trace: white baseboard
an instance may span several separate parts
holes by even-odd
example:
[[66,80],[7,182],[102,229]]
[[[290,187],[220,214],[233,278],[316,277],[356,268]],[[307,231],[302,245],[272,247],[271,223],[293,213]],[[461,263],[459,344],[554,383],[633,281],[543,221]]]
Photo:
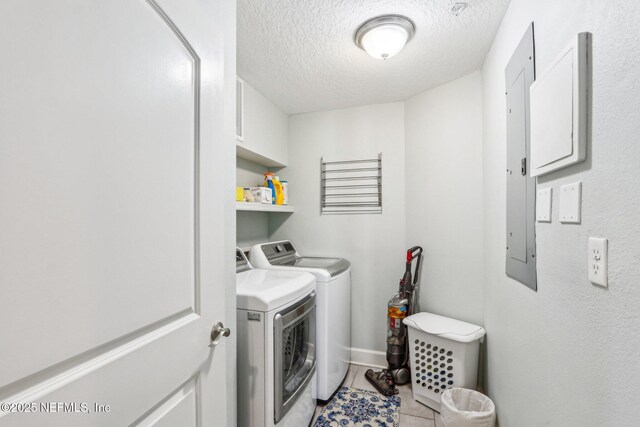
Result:
[[351,348],[351,364],[370,366],[378,368],[387,368],[386,354],[385,352],[372,350],[355,348]]

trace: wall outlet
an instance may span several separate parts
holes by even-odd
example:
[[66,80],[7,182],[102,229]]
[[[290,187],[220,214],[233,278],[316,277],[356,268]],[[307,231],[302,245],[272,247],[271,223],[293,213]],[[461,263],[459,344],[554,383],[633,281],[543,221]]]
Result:
[[589,256],[588,264],[589,268],[589,280],[593,283],[604,287],[608,286],[607,276],[608,254],[608,241],[604,238],[589,238],[588,248]]

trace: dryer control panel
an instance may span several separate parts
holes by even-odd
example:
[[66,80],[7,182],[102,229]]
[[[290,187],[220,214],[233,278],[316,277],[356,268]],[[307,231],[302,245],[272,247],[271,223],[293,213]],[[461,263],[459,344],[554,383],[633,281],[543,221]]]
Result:
[[247,259],[244,253],[241,249],[237,248],[236,249],[236,273],[240,273],[240,272],[248,270],[252,268]]

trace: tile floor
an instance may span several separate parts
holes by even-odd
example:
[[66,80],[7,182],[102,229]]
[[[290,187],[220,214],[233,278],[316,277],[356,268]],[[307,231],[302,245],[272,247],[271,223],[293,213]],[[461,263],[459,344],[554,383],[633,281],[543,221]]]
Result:
[[[400,391],[398,396],[401,398],[399,427],[442,427],[439,413],[435,412],[426,406],[413,400],[411,388],[411,384],[398,387]],[[366,379],[364,375],[368,369],[380,370],[379,369],[360,365],[350,365],[348,373],[343,385],[350,387],[373,391],[377,391]],[[312,426],[322,407],[318,405],[314,416],[314,420],[311,424]]]

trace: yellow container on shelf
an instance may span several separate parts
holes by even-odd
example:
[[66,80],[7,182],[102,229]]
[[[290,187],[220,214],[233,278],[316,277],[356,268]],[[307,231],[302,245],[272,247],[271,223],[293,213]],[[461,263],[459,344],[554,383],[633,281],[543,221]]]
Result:
[[244,188],[242,187],[236,187],[236,201],[241,202],[245,201],[244,200]]

